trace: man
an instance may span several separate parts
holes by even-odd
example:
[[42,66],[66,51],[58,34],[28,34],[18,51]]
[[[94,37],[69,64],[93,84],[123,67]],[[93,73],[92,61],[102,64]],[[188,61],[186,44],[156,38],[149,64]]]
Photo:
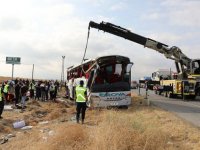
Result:
[[50,93],[50,100],[56,101],[55,100],[55,86],[53,82],[50,84],[50,89],[49,87]]
[[9,102],[8,101],[8,97],[9,85],[7,82],[5,82],[3,90],[4,95],[5,99],[5,103]]
[[22,113],[25,107],[25,102],[27,97],[26,96],[27,90],[28,92],[28,86],[27,88],[26,84],[23,83],[23,86],[21,88],[21,97],[22,95],[21,99],[22,109],[21,107],[22,111],[21,111]]
[[1,86],[0,89],[0,119],[4,118],[1,116],[4,108],[4,104],[3,95],[3,90]]
[[33,79],[29,85],[30,97],[30,98],[34,98],[34,90],[35,88],[34,81]]
[[87,97],[87,90],[84,86],[83,88],[84,82],[82,79],[80,82],[80,86],[76,86],[76,91],[75,89],[76,93],[76,106],[77,104],[76,109],[77,112],[76,117],[77,123],[79,123],[80,112],[82,115],[81,115],[82,117],[82,124],[84,123],[85,115],[86,108],[87,106],[86,107]]
[[21,89],[19,82],[17,82],[15,86],[15,105],[16,107],[18,103],[20,98],[20,87]]

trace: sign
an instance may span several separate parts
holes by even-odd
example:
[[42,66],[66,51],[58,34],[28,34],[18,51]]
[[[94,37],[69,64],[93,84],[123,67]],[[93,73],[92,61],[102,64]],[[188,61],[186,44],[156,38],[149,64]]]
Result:
[[19,57],[6,57],[6,64],[20,64],[21,62],[21,58]]

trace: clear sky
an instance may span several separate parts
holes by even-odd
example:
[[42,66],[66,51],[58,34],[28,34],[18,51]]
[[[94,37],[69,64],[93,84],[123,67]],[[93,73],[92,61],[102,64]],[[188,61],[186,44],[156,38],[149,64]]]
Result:
[[[15,65],[14,72],[14,77],[20,77],[31,78],[32,72],[32,65],[35,64],[34,77],[37,78],[60,79],[62,67],[62,56],[65,56],[65,68],[75,64],[79,64],[83,56],[86,41],[88,24],[91,20],[97,22],[106,21],[120,26],[129,29],[133,32],[156,40],[171,46],[178,46],[189,58],[200,58],[200,0],[147,0],[143,1],[137,0],[0,0],[0,76],[11,76],[12,70],[12,66],[5,63],[6,56],[17,57],[21,57],[21,65]],[[167,69],[171,68],[175,71],[174,61],[165,58],[162,54],[150,49],[149,49],[130,41],[124,39],[92,28],[90,34],[88,49],[86,54],[86,58],[95,58],[99,56],[114,54],[128,56],[134,64],[132,71],[132,79],[138,79],[144,76],[149,76],[158,69]]]

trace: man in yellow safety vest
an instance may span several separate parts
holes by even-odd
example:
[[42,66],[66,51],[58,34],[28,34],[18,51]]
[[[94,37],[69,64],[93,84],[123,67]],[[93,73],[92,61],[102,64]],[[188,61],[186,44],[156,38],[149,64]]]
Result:
[[80,86],[76,86],[76,91],[75,89],[76,93],[76,112],[77,110],[76,119],[78,124],[79,122],[80,112],[81,114],[82,120],[82,124],[84,123],[85,115],[86,108],[87,106],[86,107],[87,97],[87,90],[84,86],[83,88],[84,82],[82,79],[80,82]]
[[3,90],[4,95],[5,99],[5,103],[9,102],[8,101],[8,97],[9,85],[7,82],[5,82]]
[[0,89],[0,119],[4,118],[1,116],[4,108],[4,104],[3,95],[3,90],[1,86]]

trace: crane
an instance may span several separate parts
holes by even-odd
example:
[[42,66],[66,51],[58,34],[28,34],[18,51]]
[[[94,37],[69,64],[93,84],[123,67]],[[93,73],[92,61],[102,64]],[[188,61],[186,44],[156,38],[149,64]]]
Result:
[[172,97],[176,97],[174,96],[180,95],[184,98],[189,97],[193,99],[197,96],[195,95],[200,95],[200,59],[192,59],[185,55],[179,47],[175,46],[170,47],[166,44],[157,41],[134,33],[127,29],[108,22],[104,22],[98,23],[91,21],[89,22],[88,31],[89,34],[90,28],[95,28],[126,39],[154,50],[162,54],[168,59],[174,60],[178,75],[177,79],[169,80],[163,80],[160,84],[161,88],[159,92],[160,93],[165,93],[165,96]]
[[134,33],[129,30],[119,26],[115,25],[111,23],[107,22],[96,23],[90,20],[88,29],[93,28],[104,31],[117,36],[121,37],[149,48],[154,50],[164,55],[167,59],[171,59],[175,61],[175,65],[177,70],[178,75],[179,73],[179,78],[184,79],[186,79],[192,75],[195,75],[196,78],[199,74],[200,76],[200,59],[192,59],[185,55],[181,50],[181,49],[176,46],[169,47],[169,46],[160,42],[154,40],[150,38],[147,38],[145,37]]

